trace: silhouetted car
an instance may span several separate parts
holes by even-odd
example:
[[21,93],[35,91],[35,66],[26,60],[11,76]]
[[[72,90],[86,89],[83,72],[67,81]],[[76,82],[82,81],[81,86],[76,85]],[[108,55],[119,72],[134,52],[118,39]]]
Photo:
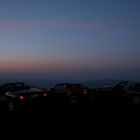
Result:
[[140,83],[136,82],[129,82],[128,85],[127,84],[124,88],[125,91],[124,96],[128,96],[126,97],[130,100],[128,101],[131,101],[131,103],[136,104],[140,104]]
[[80,84],[64,83],[58,83],[60,84],[56,84],[48,93],[49,93],[49,97],[50,95],[54,100],[54,98],[59,102],[67,101],[65,102],[72,104],[79,102],[77,101],[82,101],[87,100],[88,96],[88,87],[85,86]]
[[35,88],[32,88],[28,85],[26,85],[22,82],[17,82],[13,83],[8,83],[1,85],[0,86],[0,102],[3,103],[7,103],[5,104],[9,106],[8,107],[9,111],[13,111],[20,108],[30,105],[35,102],[40,100],[43,101],[44,96],[47,96],[47,93],[43,90]]
[[136,82],[126,81],[120,81],[120,82],[112,86],[96,88],[96,94],[97,94],[99,98],[105,99],[109,101],[109,100],[113,102],[125,103],[128,102],[126,103],[140,104],[140,83]]

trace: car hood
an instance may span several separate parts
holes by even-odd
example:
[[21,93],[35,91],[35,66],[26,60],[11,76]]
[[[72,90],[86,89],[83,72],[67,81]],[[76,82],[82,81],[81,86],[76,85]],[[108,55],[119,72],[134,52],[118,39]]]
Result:
[[95,88],[98,90],[112,90],[112,86],[104,86],[100,87]]
[[18,90],[10,92],[10,94],[16,95],[19,94],[17,95],[26,94],[30,94],[31,93],[32,94],[39,93],[43,92],[43,90],[35,88],[32,88],[28,89]]

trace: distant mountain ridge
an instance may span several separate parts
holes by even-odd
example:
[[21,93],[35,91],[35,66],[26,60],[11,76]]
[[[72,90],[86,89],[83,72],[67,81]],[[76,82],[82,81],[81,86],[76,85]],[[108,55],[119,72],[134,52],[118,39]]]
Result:
[[[21,78],[0,78],[0,85],[4,83],[11,82],[25,82],[27,84],[31,85],[31,86],[45,89],[47,88],[51,88],[57,84],[60,83],[65,83],[63,82],[72,83],[79,83],[84,85],[90,88],[98,87],[103,86],[111,86],[119,82],[120,81],[125,80],[129,80],[127,79],[97,79],[93,80],[95,79],[91,80],[51,80],[46,78],[42,79],[30,79],[26,78],[22,79],[23,78],[19,79]],[[138,80],[133,80],[136,81]],[[130,79],[129,81],[131,81]]]
[[101,80],[98,80],[86,81],[82,83],[84,84],[91,88],[95,87],[104,86],[110,86],[115,84],[119,81],[121,80],[111,79],[99,79]]
[[101,86],[105,86],[112,85],[118,82],[119,81],[121,80],[111,79],[106,79],[92,80],[86,81],[88,80],[83,81],[85,80],[70,80],[72,81],[68,80],[69,81],[63,80],[51,80],[47,79],[49,80],[45,79],[33,79],[35,80],[29,79],[25,80],[24,78],[24,80],[20,79],[1,79],[0,81],[0,85],[1,83],[14,82],[24,82],[31,85],[32,86],[42,88],[50,88],[54,86],[56,84],[66,82],[75,83],[79,83],[87,86],[91,88]]

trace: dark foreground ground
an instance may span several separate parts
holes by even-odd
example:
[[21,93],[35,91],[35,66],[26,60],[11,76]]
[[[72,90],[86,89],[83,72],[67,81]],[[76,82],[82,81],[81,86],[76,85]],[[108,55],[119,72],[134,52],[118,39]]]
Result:
[[128,105],[122,105],[106,104],[101,102],[95,103],[97,102],[91,102],[87,104],[83,104],[72,106],[68,106],[63,104],[61,105],[55,104],[47,105],[43,108],[44,107],[33,108],[26,112],[15,113],[11,113],[2,109],[1,110],[0,118],[1,122],[0,125],[1,130],[0,131],[0,139],[30,139],[28,140],[35,139],[41,140],[62,139],[68,140],[81,139],[87,140],[96,139],[124,139],[128,138],[133,139],[138,136],[138,139],[140,133],[139,129],[140,125],[140,107],[136,106]]

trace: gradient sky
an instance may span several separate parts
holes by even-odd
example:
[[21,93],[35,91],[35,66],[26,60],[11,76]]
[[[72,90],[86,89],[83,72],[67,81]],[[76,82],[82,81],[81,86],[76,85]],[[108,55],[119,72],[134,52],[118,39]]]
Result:
[[56,79],[84,79],[86,80],[110,78],[140,79],[140,0],[0,0],[0,77],[18,77],[22,78],[29,77]]

